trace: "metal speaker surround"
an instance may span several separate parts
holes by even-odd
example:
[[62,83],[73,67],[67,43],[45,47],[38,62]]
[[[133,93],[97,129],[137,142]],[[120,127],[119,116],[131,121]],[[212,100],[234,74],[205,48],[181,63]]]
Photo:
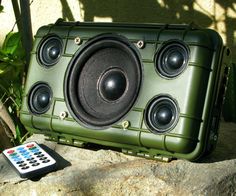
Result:
[[112,35],[102,35],[94,38],[89,41],[75,54],[68,67],[64,82],[66,103],[75,119],[89,126],[99,128],[111,125],[121,119],[132,107],[138,96],[142,78],[141,65],[140,59],[136,50],[127,39],[120,36]]

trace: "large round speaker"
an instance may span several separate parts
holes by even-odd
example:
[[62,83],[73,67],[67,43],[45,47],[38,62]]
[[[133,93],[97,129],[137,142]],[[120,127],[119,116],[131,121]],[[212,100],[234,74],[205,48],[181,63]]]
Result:
[[173,129],[177,123],[179,115],[179,110],[177,104],[177,103],[174,99],[169,96],[165,95],[161,95],[154,98],[149,102],[146,109],[145,110],[145,122],[150,131],[154,133],[164,133]]
[[61,38],[55,35],[50,35],[41,40],[41,41],[37,50],[37,58],[40,64],[46,67],[50,67],[56,64],[59,60],[61,56],[63,50],[63,46]]
[[186,67],[188,63],[189,57],[189,50],[186,44],[182,42],[174,40],[170,40],[170,41],[164,43],[157,52],[155,58],[155,62],[156,70],[160,75],[165,77],[168,78],[173,78],[177,76],[183,72]]
[[28,97],[28,102],[29,110],[34,114],[42,114],[46,112],[47,112],[50,107],[50,105],[52,97],[52,91],[48,84],[44,83],[37,83],[30,89]]
[[85,43],[76,54],[69,64],[65,77],[65,96],[67,105],[72,115],[79,123],[83,123],[83,125],[99,129],[113,124],[121,119],[133,106],[138,96],[142,78],[142,67],[140,58],[137,50],[134,45],[125,38],[121,36],[112,34],[104,34],[93,38]]

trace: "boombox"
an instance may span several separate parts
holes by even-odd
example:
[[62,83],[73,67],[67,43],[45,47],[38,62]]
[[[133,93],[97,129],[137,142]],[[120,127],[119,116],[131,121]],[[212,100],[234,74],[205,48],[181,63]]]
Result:
[[229,69],[230,50],[224,46],[221,38],[217,32],[209,29],[202,29],[192,25],[156,24],[133,24],[65,22],[59,19],[56,23],[41,27],[36,34],[23,97],[23,103],[20,113],[21,121],[29,132],[45,134],[49,140],[64,144],[81,147],[91,146],[93,144],[115,148],[127,154],[165,161],[175,158],[187,159],[193,161],[211,152],[214,148],[217,141],[220,116],[226,88]]

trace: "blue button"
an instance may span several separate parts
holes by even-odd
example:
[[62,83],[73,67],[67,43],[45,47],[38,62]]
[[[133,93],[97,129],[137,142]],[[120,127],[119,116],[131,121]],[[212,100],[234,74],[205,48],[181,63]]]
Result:
[[40,149],[35,149],[30,152],[34,153],[40,151],[38,150]]
[[19,151],[24,150],[24,147],[18,147],[17,150]]
[[20,155],[24,155],[22,156],[26,155],[30,154],[30,153],[26,151],[27,152],[25,152]]
[[28,159],[32,157],[31,155],[27,155],[23,156],[25,159]]
[[20,150],[19,153],[23,154],[24,153],[28,151],[26,150]]
[[19,158],[13,158],[13,161],[17,162],[22,160],[22,159],[18,157]]

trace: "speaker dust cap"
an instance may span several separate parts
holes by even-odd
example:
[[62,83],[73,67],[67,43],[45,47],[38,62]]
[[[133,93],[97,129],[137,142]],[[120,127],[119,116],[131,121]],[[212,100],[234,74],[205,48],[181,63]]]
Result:
[[176,77],[182,73],[185,69],[187,66],[189,59],[189,49],[187,45],[185,43],[178,40],[170,40],[168,41],[163,43],[157,52],[155,58],[155,67],[157,72],[162,76],[166,78],[172,78]]
[[48,68],[56,64],[59,60],[61,56],[63,49],[63,44],[61,38],[56,35],[52,34],[54,35],[50,35],[43,38],[39,44],[37,51],[37,58],[40,64]]
[[69,65],[66,73],[64,87],[65,85],[65,96],[67,105],[72,115],[78,122],[83,124],[83,125],[95,128],[101,128],[109,126],[120,120],[133,106],[138,96],[142,78],[142,66],[138,52],[134,45],[127,39],[121,36],[113,34],[103,34],[93,38],[84,44],[74,56]]

